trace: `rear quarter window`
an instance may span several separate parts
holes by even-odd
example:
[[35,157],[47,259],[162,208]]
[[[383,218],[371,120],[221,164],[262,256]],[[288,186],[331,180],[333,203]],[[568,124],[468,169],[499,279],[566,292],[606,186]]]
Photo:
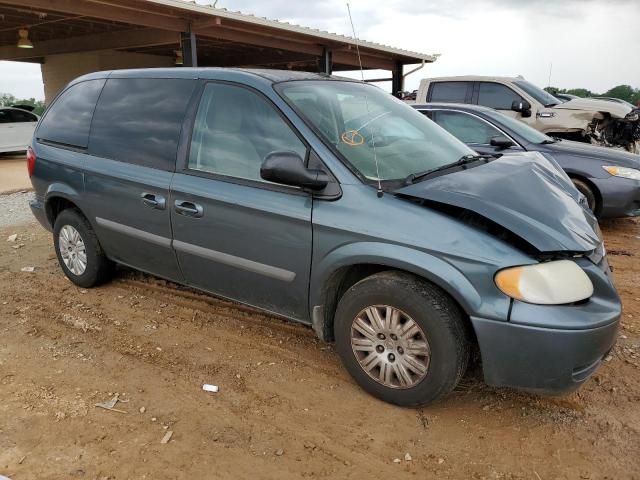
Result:
[[13,122],[16,123],[20,123],[37,122],[37,117],[29,112],[24,111],[15,109],[9,112]]
[[46,112],[36,134],[37,139],[75,147],[86,148],[88,144],[88,139],[92,116],[100,93],[105,83],[105,79],[95,79],[74,84],[60,94]]
[[195,80],[180,79],[124,78],[107,80],[95,111],[91,129],[89,148],[89,154],[119,161],[170,171],[174,171],[180,133],[188,103],[195,87]]
[[472,82],[458,81],[451,81],[449,82],[433,82],[430,87],[428,101],[433,102],[460,103],[467,103],[467,93],[471,86]]

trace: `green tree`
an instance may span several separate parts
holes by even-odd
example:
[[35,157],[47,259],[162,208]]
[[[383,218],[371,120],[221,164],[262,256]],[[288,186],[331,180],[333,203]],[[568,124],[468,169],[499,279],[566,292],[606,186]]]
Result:
[[41,100],[36,100],[35,98],[23,99],[17,99],[14,95],[6,93],[0,93],[0,107],[3,107],[15,105],[30,105],[34,107],[33,113],[40,115],[44,112],[45,106],[44,102]]
[[545,90],[552,94],[569,94],[584,98],[595,95],[589,90],[583,88],[567,89],[563,89],[555,87],[546,87]]
[[12,105],[16,103],[16,99],[13,95],[6,93],[0,93],[0,107],[4,107]]
[[573,89],[567,89],[566,93],[578,96],[584,98],[589,97],[595,95],[590,90],[583,88],[575,88]]
[[633,103],[635,96],[636,102],[638,95],[639,91],[628,85],[619,85],[612,88],[603,94],[603,96],[618,98],[624,100],[628,102]]

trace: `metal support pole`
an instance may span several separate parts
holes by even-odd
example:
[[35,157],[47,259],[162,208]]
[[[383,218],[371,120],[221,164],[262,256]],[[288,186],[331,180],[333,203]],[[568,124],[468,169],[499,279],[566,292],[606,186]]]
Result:
[[392,95],[397,96],[399,99],[404,88],[403,66],[400,62],[396,62],[393,70],[392,71]]
[[181,32],[181,38],[183,57],[183,67],[198,67],[197,53],[196,36],[194,32]]
[[332,54],[331,49],[325,47],[322,54],[320,68],[320,72],[331,76],[333,67],[332,62]]

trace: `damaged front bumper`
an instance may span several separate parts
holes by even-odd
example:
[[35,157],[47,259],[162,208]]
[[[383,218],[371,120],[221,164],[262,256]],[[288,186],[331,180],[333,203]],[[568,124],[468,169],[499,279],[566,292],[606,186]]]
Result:
[[598,265],[585,258],[576,260],[590,278],[594,286],[594,295],[586,301],[568,305],[535,305],[513,300],[508,322],[471,317],[480,348],[485,380],[488,385],[515,388],[550,394],[569,392],[579,387],[597,368],[615,344],[621,312],[621,303],[609,277],[609,269],[605,256]]

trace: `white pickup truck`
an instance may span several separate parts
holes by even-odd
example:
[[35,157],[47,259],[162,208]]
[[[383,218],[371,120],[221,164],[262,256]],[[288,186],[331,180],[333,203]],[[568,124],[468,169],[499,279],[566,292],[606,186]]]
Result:
[[416,103],[452,103],[477,104],[493,108],[522,121],[542,132],[557,137],[592,143],[600,145],[622,147],[631,152],[640,153],[640,110],[632,108],[625,104],[586,98],[576,98],[569,100],[560,100],[544,90],[519,77],[458,76],[423,79],[416,96]]

